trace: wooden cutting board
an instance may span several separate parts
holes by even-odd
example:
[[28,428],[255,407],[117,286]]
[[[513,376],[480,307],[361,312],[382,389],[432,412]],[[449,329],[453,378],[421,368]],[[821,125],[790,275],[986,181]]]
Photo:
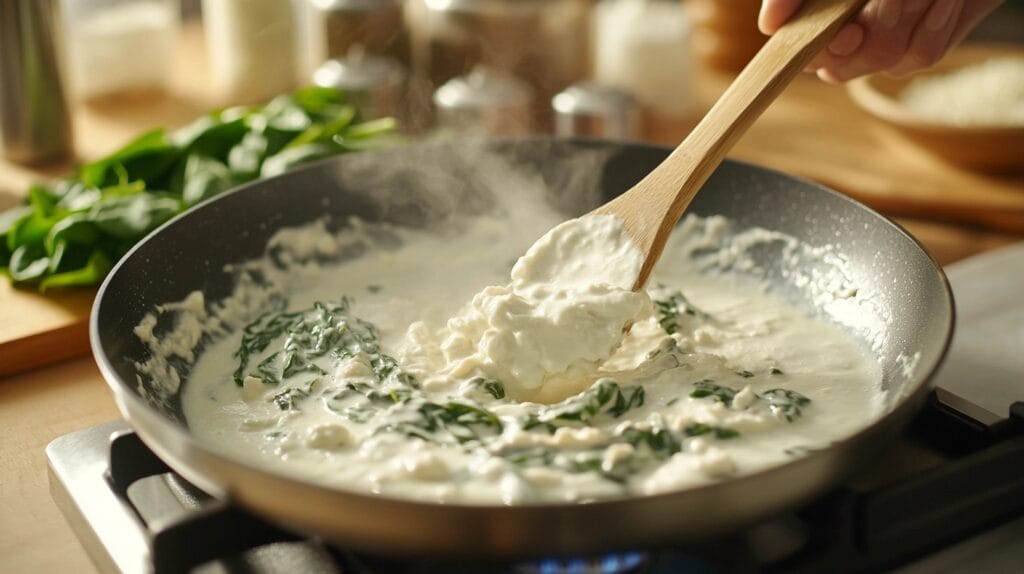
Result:
[[[856,105],[844,87],[825,84],[809,75],[796,79],[732,150],[731,157],[767,166],[814,180],[845,193],[888,215],[909,216],[984,227],[1024,235],[1024,166],[1011,175],[994,175],[968,171],[938,159]],[[656,119],[647,124],[648,139],[667,145],[676,145],[687,122]],[[698,86],[701,101],[709,105],[728,84],[730,76],[705,71]]]
[[[941,163],[889,131],[851,101],[844,88],[826,85],[811,77],[798,78],[734,148],[733,157],[812,179],[844,192],[889,215],[924,218],[937,222],[976,225],[998,230],[1004,234],[992,240],[987,233],[937,230],[932,226],[921,229],[935,240],[927,245],[951,246],[950,257],[935,253],[941,262],[952,261],[984,247],[1024,237],[1024,175],[998,177],[973,173]],[[185,27],[173,94],[106,102],[74,109],[78,157],[95,157],[113,150],[140,132],[156,126],[179,127],[217,104],[206,93],[206,72],[201,35],[197,27]],[[88,351],[86,319],[95,290],[81,290],[39,295],[31,291],[12,289],[5,281],[0,288],[0,377]],[[68,171],[71,166],[57,166],[40,172],[0,161],[0,210],[15,203],[31,181],[45,180]],[[675,146],[695,121],[659,118],[647,123],[645,136],[649,141]],[[700,102],[709,107],[732,78],[721,73],[703,72],[696,78]],[[973,242],[978,247],[964,249],[963,242]]]

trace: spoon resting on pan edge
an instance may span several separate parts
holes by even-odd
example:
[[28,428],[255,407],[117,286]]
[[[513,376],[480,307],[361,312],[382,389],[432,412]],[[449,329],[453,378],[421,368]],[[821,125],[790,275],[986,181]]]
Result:
[[658,166],[628,191],[591,212],[595,214],[611,214],[623,219],[625,231],[644,254],[644,262],[632,289],[638,290],[644,287],[674,227],[693,198],[733,145],[769,105],[831,40],[842,26],[865,4],[867,0],[808,0],[794,17],[771,37],[682,143]]

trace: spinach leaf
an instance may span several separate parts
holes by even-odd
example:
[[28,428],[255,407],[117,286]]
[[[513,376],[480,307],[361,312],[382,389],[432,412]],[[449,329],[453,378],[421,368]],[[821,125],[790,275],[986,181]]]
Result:
[[644,447],[657,459],[666,459],[681,450],[681,443],[668,429],[643,429],[630,426],[621,431],[619,436],[637,449]]
[[48,288],[90,285],[99,282],[109,271],[112,267],[112,263],[105,253],[99,249],[94,249],[84,267],[52,274],[42,279],[39,286],[40,291],[45,292]]
[[49,267],[49,258],[41,245],[31,244],[24,244],[13,250],[9,260],[8,272],[14,281],[30,281],[35,280],[43,276]]
[[609,379],[600,379],[591,388],[577,396],[551,406],[538,414],[535,426],[541,423],[557,424],[561,422],[576,422],[587,423],[603,412],[617,418],[632,408],[642,406],[644,401],[644,390],[642,386],[621,387],[618,383]]
[[263,162],[268,153],[269,147],[266,135],[256,132],[248,132],[243,139],[230,150],[227,160],[228,167],[239,181],[246,181],[256,178],[259,174]]
[[[181,211],[239,184],[264,176],[274,175],[311,160],[380,145],[391,145],[397,141],[381,137],[396,126],[392,119],[361,121],[344,93],[328,88],[307,88],[275,98],[262,107],[235,107],[203,116],[171,134],[160,128],[141,134],[125,146],[107,156],[80,166],[75,177],[29,189],[23,205],[0,213],[0,271],[16,282],[39,282],[48,275],[62,274],[63,278],[46,283],[49,287],[84,284],[91,276],[96,284],[102,279],[103,261],[113,262],[150,231]],[[67,217],[76,219],[58,227]],[[102,250],[103,258],[93,252]]]
[[232,174],[226,165],[214,159],[196,154],[188,155],[185,165],[183,180],[182,198],[186,205],[194,205],[206,199],[213,197],[230,188],[233,184]]
[[730,406],[734,397],[739,390],[715,384],[710,380],[706,379],[694,383],[695,390],[691,392],[689,396],[693,398],[700,398],[711,397],[716,400],[723,403],[727,406]]
[[739,436],[739,432],[735,430],[724,427],[720,427],[712,426],[701,423],[695,423],[685,428],[683,432],[687,437],[699,436],[709,434],[713,434],[715,438],[722,439],[727,439],[734,438]]
[[170,138],[181,151],[183,155],[198,155],[213,158],[224,158],[232,148],[240,142],[249,130],[243,117],[236,117],[225,119],[221,114],[203,116],[178,131]]
[[265,159],[261,169],[260,176],[264,178],[279,175],[301,164],[335,155],[340,151],[339,147],[332,144],[318,142],[292,147],[287,147],[280,152]]
[[504,386],[502,382],[496,379],[480,377],[476,377],[468,382],[472,385],[481,387],[493,397],[498,400],[505,398],[506,394]]
[[795,391],[777,388],[769,390],[759,394],[760,398],[768,402],[770,410],[775,414],[784,418],[790,423],[802,416],[803,412],[803,407],[807,406],[811,401],[809,398]]
[[710,319],[709,315],[695,306],[678,290],[667,290],[664,285],[659,285],[657,291],[667,291],[666,296],[657,296],[652,298],[659,324],[668,335],[677,333],[680,328],[680,318],[685,315],[692,316],[704,320]]
[[301,386],[291,387],[275,394],[273,400],[280,410],[288,411],[289,410],[298,410],[298,403],[312,394],[315,387],[320,379],[314,379]]
[[[757,404],[766,405],[769,411],[791,423],[802,416],[804,407],[810,403],[811,399],[795,391],[778,388],[756,393]],[[738,390],[716,384],[707,379],[694,383],[695,390],[691,392],[689,396],[695,398],[704,398],[709,397],[730,407]],[[740,371],[739,375],[745,378],[755,376],[747,371]],[[773,376],[782,372],[773,368],[768,375]]]
[[116,152],[106,157],[83,166],[80,170],[78,178],[85,186],[102,188],[125,181],[150,180],[163,175],[173,166],[180,156],[180,148],[167,140],[165,129],[159,128],[143,134]]
[[75,213],[57,222],[50,228],[44,241],[44,245],[48,254],[53,255],[59,244],[70,242],[84,244],[92,244],[96,242],[99,232],[94,222],[84,213]]
[[150,192],[115,196],[99,201],[89,212],[89,219],[103,232],[117,238],[135,240],[139,239],[181,211],[182,205],[180,200],[169,195]]

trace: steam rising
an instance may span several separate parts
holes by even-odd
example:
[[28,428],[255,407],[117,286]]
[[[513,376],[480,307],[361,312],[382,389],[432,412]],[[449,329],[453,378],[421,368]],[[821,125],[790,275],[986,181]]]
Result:
[[[235,289],[223,300],[209,301],[198,291],[189,296],[189,306],[175,303],[162,305],[146,316],[134,332],[149,350],[149,358],[136,364],[139,394],[165,413],[178,419],[176,397],[182,380],[186,379],[193,363],[206,344],[245,325],[278,300],[285,299],[300,286],[323,285],[317,295],[328,300],[341,296],[332,280],[324,280],[325,265],[355,260],[369,251],[394,249],[401,245],[410,228],[441,238],[460,234],[469,222],[484,216],[496,217],[517,231],[516,236],[496,238],[502,244],[490,246],[494,253],[510,253],[503,263],[510,265],[532,242],[561,221],[581,214],[602,203],[603,179],[617,148],[609,146],[589,146],[546,140],[527,146],[511,142],[497,143],[481,141],[455,146],[436,144],[345,156],[332,165],[338,166],[324,183],[338,189],[322,207],[323,216],[302,226],[280,228],[268,239],[263,257],[230,265],[223,270],[234,276]],[[252,228],[273,223],[255,221],[247,224]]]

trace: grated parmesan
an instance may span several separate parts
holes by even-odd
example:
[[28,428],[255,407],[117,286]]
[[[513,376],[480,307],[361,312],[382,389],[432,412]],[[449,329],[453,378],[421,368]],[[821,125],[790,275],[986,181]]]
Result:
[[1003,57],[991,59],[947,74],[924,76],[914,79],[900,95],[901,103],[918,118],[965,126],[992,126],[1003,125],[1024,126],[1024,58]]

